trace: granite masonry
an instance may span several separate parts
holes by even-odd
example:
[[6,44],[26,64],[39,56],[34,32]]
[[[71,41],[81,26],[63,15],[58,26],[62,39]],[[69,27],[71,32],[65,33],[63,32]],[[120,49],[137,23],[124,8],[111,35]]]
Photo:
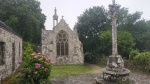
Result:
[[22,38],[10,28],[1,21],[0,22],[0,81],[5,78],[12,73],[16,71],[15,70],[19,67],[18,61],[22,59]]
[[81,64],[81,66],[84,62],[83,47],[83,46],[78,37],[77,31],[75,26],[74,29],[75,30],[71,30],[70,28],[63,18],[63,15],[62,18],[58,24],[58,17],[56,11],[56,7],[55,9],[55,13],[53,17],[53,30],[46,30],[42,29],[42,33],[41,37],[42,35],[41,48],[41,53],[44,54],[48,55],[51,58],[51,62],[56,65],[60,65],[75,64]]

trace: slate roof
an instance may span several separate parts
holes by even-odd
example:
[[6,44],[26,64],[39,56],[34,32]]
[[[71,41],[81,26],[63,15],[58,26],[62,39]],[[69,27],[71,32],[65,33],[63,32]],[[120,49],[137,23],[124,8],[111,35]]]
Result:
[[18,34],[5,24],[0,20],[0,28],[2,28],[7,31],[12,33],[21,38],[23,38]]

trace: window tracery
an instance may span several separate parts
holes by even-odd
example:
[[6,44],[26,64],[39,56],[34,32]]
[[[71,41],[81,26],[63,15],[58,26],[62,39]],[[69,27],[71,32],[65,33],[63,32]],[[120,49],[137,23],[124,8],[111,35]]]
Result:
[[56,43],[57,46],[57,56],[68,56],[68,36],[66,32],[62,30],[58,33],[56,42],[57,44]]

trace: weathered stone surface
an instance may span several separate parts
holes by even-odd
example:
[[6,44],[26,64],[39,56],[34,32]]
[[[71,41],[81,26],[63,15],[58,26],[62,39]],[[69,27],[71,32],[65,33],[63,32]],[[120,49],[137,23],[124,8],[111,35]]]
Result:
[[[55,24],[57,25],[53,27],[53,30],[42,30],[42,33],[41,50],[42,48],[41,52],[42,54],[46,54],[47,55],[51,58],[51,62],[56,65],[60,65],[73,64],[83,64],[84,62],[83,49],[82,44],[79,39],[76,31],[74,30],[73,32],[70,28],[63,18],[62,18],[58,24]],[[57,51],[58,51],[57,48],[57,40],[59,39],[57,39],[60,32],[64,32],[67,37],[66,36],[67,40],[68,45],[68,54],[66,55],[62,55],[58,56]],[[63,49],[62,53],[65,50],[67,49]],[[65,40],[66,42],[66,39],[64,39]]]
[[4,42],[5,44],[4,58],[3,61],[4,59],[4,64],[0,65],[0,79],[2,79],[6,77],[15,71],[19,66],[18,61],[22,59],[22,38],[17,34],[13,31],[7,26],[2,22],[0,20],[0,42]]
[[120,78],[122,78],[119,80],[126,80],[130,73],[130,70],[124,68],[124,62],[121,56],[119,54],[118,56],[117,41],[117,26],[116,22],[117,18],[116,17],[118,9],[119,11],[120,6],[115,3],[115,0],[112,0],[112,5],[109,5],[110,13],[111,11],[112,23],[112,53],[111,57],[110,55],[107,63],[107,67],[106,68],[102,70],[103,74],[103,79],[110,82],[111,81],[117,81],[119,77]]

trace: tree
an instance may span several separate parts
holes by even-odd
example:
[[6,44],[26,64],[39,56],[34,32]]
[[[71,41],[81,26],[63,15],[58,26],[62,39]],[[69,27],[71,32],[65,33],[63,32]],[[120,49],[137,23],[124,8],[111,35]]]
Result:
[[[85,55],[85,61],[88,59],[90,61],[93,59],[97,59],[97,58],[100,54],[98,47],[100,47],[100,46],[102,42],[98,40],[99,37],[97,36],[101,35],[102,32],[100,31],[105,31],[111,28],[111,19],[109,11],[102,6],[100,7],[96,6],[98,7],[93,7],[86,10],[78,18],[77,26],[77,30],[79,37],[79,38],[83,44],[84,51]],[[130,33],[130,34],[134,39],[136,45],[135,46],[138,50],[143,51],[148,51],[150,50],[150,46],[148,44],[150,43],[150,39],[147,37],[150,37],[150,21],[144,21],[144,22],[140,19],[142,14],[142,12],[140,12],[136,11],[135,13],[131,14],[129,13],[127,8],[123,7],[119,9],[117,16],[117,29],[122,30],[126,30],[126,32]],[[104,47],[104,48],[104,50],[106,50],[105,48],[106,48],[111,45],[102,46]],[[110,54],[109,48],[105,54]],[[127,54],[129,53],[124,53],[125,56],[129,55]],[[104,37],[107,38],[109,37]],[[105,40],[107,40],[106,38]],[[123,53],[122,51],[121,53]]]
[[150,44],[149,46],[150,40],[150,20],[148,20],[147,22],[146,20],[147,30],[146,32],[147,38],[145,38],[146,40],[144,44],[145,44],[145,51],[150,51]]
[[101,31],[99,37],[99,48],[98,49],[100,54],[102,54],[106,56],[113,54],[112,53],[112,34],[110,30],[108,31],[109,30],[105,31]]
[[22,36],[24,41],[32,42],[33,43],[37,45],[40,43],[41,38],[40,34],[41,36],[41,28],[44,28],[44,24],[45,20],[46,19],[44,14],[41,13],[40,2],[36,0],[0,0],[0,19],[6,24],[10,27],[16,32]]
[[145,20],[139,20],[139,21],[135,23],[134,29],[134,33],[132,34],[135,39],[135,40],[137,44],[136,45],[137,49],[141,50],[140,51],[140,52],[145,51],[150,51],[150,44],[149,46],[150,40],[150,27],[147,21]]
[[142,12],[136,12],[132,14],[130,14],[128,13],[128,9],[123,8],[125,9],[123,9],[121,8],[118,15],[119,16],[118,18],[118,22],[117,20],[118,24],[118,29],[123,29],[131,33],[134,39],[135,39],[136,47],[139,51],[140,49],[140,52],[145,51],[150,51],[150,46],[148,45],[150,42],[150,38],[149,40],[150,32],[149,34],[150,30],[150,25],[148,28],[148,21],[144,20],[144,19],[142,20],[140,19],[142,14]]
[[[134,48],[135,44],[134,39],[130,33],[124,30],[119,30],[117,33],[118,39],[117,37],[118,47],[118,53],[124,57],[127,58],[129,58],[129,54],[132,49]],[[112,32],[109,30],[105,31],[102,31],[99,36],[99,40],[100,44],[99,47],[99,51],[102,55],[103,54],[107,56],[112,54]]]
[[98,5],[97,7],[93,7],[86,10],[82,15],[78,17],[77,30],[79,37],[79,38],[83,44],[84,50],[84,52],[90,52],[88,51],[92,52],[95,51],[97,47],[96,47],[98,43],[98,36],[100,31],[106,30],[107,26],[110,26],[110,22],[107,17],[108,15],[107,9],[106,11],[103,6],[99,7]]

